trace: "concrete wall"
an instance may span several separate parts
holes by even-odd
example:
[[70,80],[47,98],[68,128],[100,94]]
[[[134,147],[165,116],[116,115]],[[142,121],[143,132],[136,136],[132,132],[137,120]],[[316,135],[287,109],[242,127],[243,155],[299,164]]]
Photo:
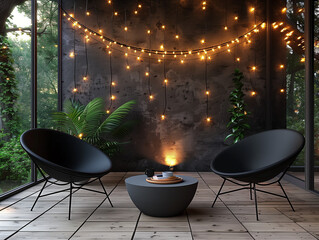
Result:
[[[157,58],[151,59],[151,87],[155,98],[151,103],[148,98],[148,86],[144,71],[149,71],[147,55],[142,56],[142,62],[136,61],[136,56],[129,56],[128,60],[131,68],[127,71],[123,48],[112,49],[113,80],[117,83],[112,92],[116,97],[114,108],[129,100],[134,99],[138,102],[131,117],[139,119],[139,124],[130,138],[131,142],[123,153],[113,160],[115,170],[143,170],[147,167],[154,167],[159,170],[168,168],[162,165],[166,154],[175,152],[180,163],[174,168],[178,170],[203,171],[209,170],[210,161],[225,147],[224,138],[230,131],[225,127],[229,120],[228,110],[230,106],[228,95],[233,90],[232,73],[237,66],[245,74],[244,85],[245,97],[250,113],[251,133],[260,131],[265,128],[265,31],[252,38],[253,44],[242,44],[232,49],[232,53],[222,52],[214,56],[208,63],[207,77],[210,91],[209,102],[209,113],[213,119],[211,124],[206,123],[205,84],[204,77],[205,63],[197,58],[192,60],[186,57],[184,65],[168,57],[165,63],[168,81],[166,118],[163,122],[160,118],[164,106],[163,63],[158,63]],[[136,17],[133,12],[136,8],[136,1],[114,1],[114,8],[120,15],[112,20],[112,7],[107,5],[106,1],[89,1],[90,17],[85,17],[85,1],[76,1],[76,19],[96,30],[103,29],[104,35],[129,44],[141,47],[148,47],[147,29],[151,29],[152,48],[158,48],[164,40],[166,49],[188,49],[200,46],[200,39],[205,38],[208,44],[220,43],[238,36],[250,30],[255,22],[254,15],[248,12],[255,1],[227,1],[227,15],[225,9],[225,1],[207,1],[207,10],[205,14],[201,9],[201,2],[188,0],[172,1],[166,0],[146,2]],[[86,83],[82,80],[86,67],[83,34],[80,30],[76,30],[76,84],[79,90],[77,94],[71,93],[74,86],[74,60],[68,56],[73,47],[73,34],[68,21],[63,22],[63,99],[74,98],[84,103],[96,97],[103,97],[109,103],[108,87],[110,82],[109,56],[105,50],[105,45],[92,39],[88,45],[89,79]],[[256,10],[256,22],[265,21],[265,7],[263,1],[259,1]],[[63,6],[68,12],[73,13],[73,1],[63,1]],[[252,89],[258,93],[254,98],[249,95]],[[257,68],[256,74],[249,70],[254,64]],[[223,27],[226,21],[226,16],[229,30],[225,31]],[[165,35],[161,29],[161,23],[166,25]],[[174,37],[177,30],[180,37],[178,42]],[[235,15],[239,16],[238,23],[232,19]],[[125,24],[125,8],[127,32],[123,31]],[[234,61],[237,56],[241,59],[239,64]],[[279,82],[273,84],[274,89]]]

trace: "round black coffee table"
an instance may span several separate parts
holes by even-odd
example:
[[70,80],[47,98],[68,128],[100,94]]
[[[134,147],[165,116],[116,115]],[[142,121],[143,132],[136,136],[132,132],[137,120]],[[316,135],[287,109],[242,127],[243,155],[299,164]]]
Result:
[[142,212],[147,215],[157,217],[166,217],[175,216],[183,213],[192,200],[196,192],[198,181],[197,179],[192,177],[186,176],[178,176],[183,178],[183,182],[174,184],[156,184],[146,182],[147,175],[139,175],[125,179],[126,187],[130,197],[137,208]]

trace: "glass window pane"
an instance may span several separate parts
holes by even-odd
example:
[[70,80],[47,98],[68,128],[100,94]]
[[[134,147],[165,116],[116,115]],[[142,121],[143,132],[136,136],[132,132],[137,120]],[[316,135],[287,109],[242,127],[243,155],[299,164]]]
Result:
[[[286,41],[290,41],[287,45],[287,69],[286,73],[287,95],[287,128],[294,129],[304,134],[305,134],[305,77],[304,54],[304,45],[303,41],[304,33],[304,1],[297,1],[287,0],[287,10],[286,14],[287,18],[287,22],[289,25],[289,29],[284,30],[283,33],[285,33],[287,38]],[[305,179],[304,171],[305,157],[304,149],[298,156],[290,170],[289,173],[303,180]],[[291,37],[288,36],[292,33]]]
[[15,7],[9,19],[7,19],[6,28],[9,29],[6,36],[1,36],[0,44],[2,45],[0,70],[1,88],[0,92],[1,96],[0,135],[0,194],[31,181],[31,164],[29,158],[20,145],[19,138],[22,132],[30,128],[31,108],[31,95],[30,91],[31,75],[31,39],[30,35],[31,23],[31,17],[30,7],[30,1],[26,1],[23,5]]
[[57,78],[58,78],[57,66],[58,60],[58,3],[54,1],[38,0],[38,27],[39,31],[38,40],[38,91],[38,101],[37,105],[38,109],[38,128],[52,128],[53,126],[51,115],[52,112],[57,111],[57,98],[58,90],[57,86],[58,82]]

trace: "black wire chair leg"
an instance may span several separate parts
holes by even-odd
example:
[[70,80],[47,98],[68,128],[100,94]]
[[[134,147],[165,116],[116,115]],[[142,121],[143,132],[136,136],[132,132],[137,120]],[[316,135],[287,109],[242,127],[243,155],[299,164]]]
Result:
[[71,209],[72,195],[72,183],[70,183],[70,189],[69,204],[69,213],[68,220],[70,220],[71,213]]
[[213,203],[211,207],[214,207],[214,205],[218,197],[219,196],[222,189],[225,183],[226,179],[225,178],[217,194]]
[[283,187],[280,182],[281,181],[278,181],[279,185],[281,188],[285,196],[285,197],[287,200],[293,211],[295,212],[295,211],[286,193]]
[[39,198],[40,198],[41,194],[43,191],[48,181],[46,180],[44,184],[37,197],[31,209],[32,212],[33,210],[33,209]]
[[252,183],[249,184],[250,188],[250,200],[252,200]]
[[253,183],[254,194],[255,202],[256,216],[257,221],[259,221],[258,215],[258,211],[257,198],[256,189],[256,185],[257,184]]
[[104,191],[109,202],[112,208],[113,206],[113,205],[110,199],[108,194],[107,193],[103,184],[102,183],[100,178],[99,177],[99,181]]

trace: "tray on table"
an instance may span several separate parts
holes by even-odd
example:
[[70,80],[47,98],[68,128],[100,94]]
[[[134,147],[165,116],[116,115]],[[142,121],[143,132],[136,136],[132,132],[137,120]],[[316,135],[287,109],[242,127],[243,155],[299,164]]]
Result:
[[173,177],[169,177],[164,179],[153,179],[152,177],[150,178],[146,178],[146,181],[150,183],[161,184],[172,184],[181,182],[184,180],[180,177],[176,176],[171,176]]

